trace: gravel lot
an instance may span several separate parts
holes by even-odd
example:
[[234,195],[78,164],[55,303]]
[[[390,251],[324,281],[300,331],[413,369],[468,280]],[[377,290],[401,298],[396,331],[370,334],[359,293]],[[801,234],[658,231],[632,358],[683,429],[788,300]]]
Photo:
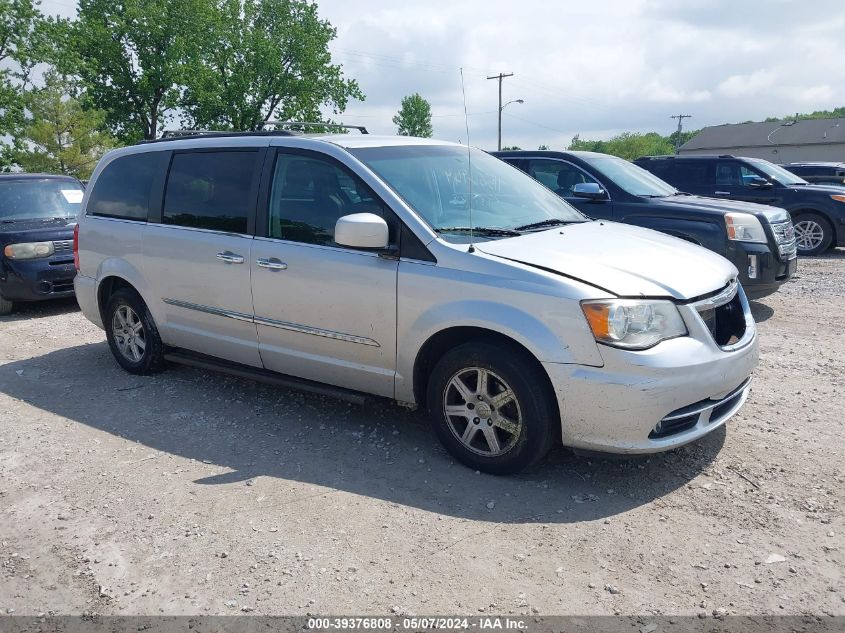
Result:
[[608,460],[556,450],[540,468],[519,477],[501,478],[478,474],[455,463],[439,448],[422,415],[386,404],[366,408],[178,366],[150,379],[123,373],[111,357],[102,332],[85,320],[72,302],[28,307],[0,321],[0,613],[201,614],[227,613],[318,614],[522,614],[813,614],[845,615],[845,459],[845,371],[845,250],[827,257],[802,260],[797,278],[776,294],[753,304],[761,333],[762,358],[749,402],[727,427],[690,447],[648,458]]

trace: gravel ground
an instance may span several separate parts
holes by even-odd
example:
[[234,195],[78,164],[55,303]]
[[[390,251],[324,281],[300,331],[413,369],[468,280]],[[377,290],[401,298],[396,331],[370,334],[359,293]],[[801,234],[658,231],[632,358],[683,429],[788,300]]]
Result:
[[797,278],[776,294],[752,305],[760,326],[762,358],[749,401],[728,426],[692,446],[656,456],[618,460],[576,456],[561,448],[533,472],[509,479],[478,474],[453,462],[437,444],[422,415],[386,404],[364,408],[179,366],[151,379],[123,373],[110,356],[103,333],[85,320],[72,302],[27,307],[0,322],[0,613],[107,614],[368,614],[814,614],[845,615],[843,434],[845,331],[845,251],[825,257],[802,260]]

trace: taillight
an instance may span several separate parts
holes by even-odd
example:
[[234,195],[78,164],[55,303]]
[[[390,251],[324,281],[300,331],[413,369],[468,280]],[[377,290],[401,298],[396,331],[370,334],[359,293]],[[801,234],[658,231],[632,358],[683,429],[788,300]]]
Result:
[[74,265],[76,270],[80,272],[79,247],[79,224],[77,224],[74,229],[73,242],[73,249]]

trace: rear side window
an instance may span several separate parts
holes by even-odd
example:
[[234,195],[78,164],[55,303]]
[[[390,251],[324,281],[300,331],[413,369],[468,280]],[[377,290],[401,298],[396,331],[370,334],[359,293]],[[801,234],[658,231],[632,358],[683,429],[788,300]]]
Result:
[[167,224],[245,234],[248,230],[248,218],[254,206],[253,182],[256,172],[257,150],[241,151],[188,152],[174,154],[170,170],[164,198],[163,223]]
[[118,157],[109,163],[95,181],[86,210],[89,215],[139,221],[147,221],[149,213],[151,193],[155,179],[166,166],[167,152],[146,152]]
[[709,184],[713,181],[710,177],[710,163],[707,161],[676,161],[672,175],[672,183],[679,187]]

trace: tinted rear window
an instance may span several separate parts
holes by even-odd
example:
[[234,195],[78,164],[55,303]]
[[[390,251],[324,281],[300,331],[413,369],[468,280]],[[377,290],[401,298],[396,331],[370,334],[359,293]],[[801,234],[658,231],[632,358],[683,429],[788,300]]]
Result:
[[150,201],[154,180],[166,166],[167,152],[146,152],[122,156],[110,162],[96,180],[85,212],[89,215],[141,221],[146,221],[149,215]]
[[240,151],[226,151],[178,153],[174,155],[168,179],[164,202],[163,223],[235,233],[247,233],[248,217],[255,204],[252,192],[252,186],[258,153],[254,150]]

